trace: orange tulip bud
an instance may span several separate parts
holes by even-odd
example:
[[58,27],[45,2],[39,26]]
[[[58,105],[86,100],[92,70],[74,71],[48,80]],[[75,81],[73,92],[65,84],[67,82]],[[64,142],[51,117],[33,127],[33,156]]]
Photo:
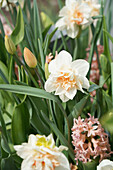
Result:
[[27,48],[25,46],[24,51],[24,58],[27,65],[31,68],[35,68],[37,65],[37,60],[33,53]]

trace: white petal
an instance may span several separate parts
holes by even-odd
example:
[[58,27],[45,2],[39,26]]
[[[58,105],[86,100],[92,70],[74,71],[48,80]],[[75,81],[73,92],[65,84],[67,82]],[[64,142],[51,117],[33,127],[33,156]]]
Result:
[[68,91],[67,91],[65,95],[70,99],[72,100],[76,94],[77,93],[77,89],[75,88],[76,87],[72,88]]
[[55,166],[55,170],[70,170],[70,168],[68,160],[64,154],[63,153],[59,153],[61,154],[57,157],[57,159],[60,164],[60,166],[56,167]]
[[59,95],[60,99],[64,102],[66,102],[70,99],[66,96],[64,95],[66,94],[61,94],[63,95]]
[[64,50],[60,52],[55,59],[50,62],[49,67],[49,71],[50,73],[54,73],[60,70],[60,69],[64,69],[64,67],[67,68],[70,64],[71,66],[72,56],[70,55],[71,54],[66,51]]
[[88,79],[86,77],[80,76],[80,79],[83,84],[82,85],[83,88],[88,89],[89,89],[90,85]]
[[72,38],[78,37],[77,36],[79,33],[79,26],[77,24],[73,24],[73,25],[68,27],[67,30],[67,35]]
[[55,78],[53,77],[49,77],[47,81],[45,83],[45,90],[48,92],[52,92],[56,90],[55,82]]
[[86,75],[89,69],[89,63],[85,60],[80,59],[73,61],[71,67],[72,65],[72,68],[75,72],[75,74],[77,70],[77,73],[83,76],[87,76]]
[[18,154],[21,158],[25,159],[28,155],[29,157],[29,154],[33,155],[33,151],[31,146],[27,144],[23,143],[22,145],[15,145],[14,148],[17,152],[17,156]]
[[58,149],[59,153],[60,152],[64,150],[66,150],[67,152],[68,148],[68,147],[61,145],[60,145]]
[[34,162],[34,161],[32,157],[26,157],[28,158],[24,159],[21,165],[21,170],[33,170],[32,166]]
[[37,139],[35,135],[31,134],[30,136],[29,134],[28,144],[31,144],[29,145],[34,146],[36,143]]
[[103,160],[97,167],[97,170],[112,170],[113,168],[113,161],[111,161],[107,159]]
[[81,85],[82,82],[78,80],[76,84],[77,84],[78,88],[77,89],[81,91],[83,94],[84,92],[82,88],[82,83]]
[[55,27],[59,29],[59,30],[63,30],[67,27],[66,26],[65,18],[64,17],[60,19],[56,22]]
[[53,148],[55,146],[55,142],[53,138],[53,135],[51,133],[47,138],[48,141],[51,141],[51,147]]
[[65,6],[60,10],[59,15],[60,17],[68,15],[68,10],[67,6]]
[[60,95],[65,93],[65,91],[60,85],[56,90],[55,95]]

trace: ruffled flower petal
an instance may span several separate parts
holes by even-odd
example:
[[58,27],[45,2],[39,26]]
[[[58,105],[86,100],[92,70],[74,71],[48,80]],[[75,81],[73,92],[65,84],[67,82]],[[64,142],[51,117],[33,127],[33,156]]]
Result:
[[80,59],[73,61],[71,65],[73,70],[76,72],[77,70],[77,73],[83,76],[86,76],[87,72],[88,74],[89,67],[89,63],[87,61]]
[[97,170],[112,170],[113,168],[113,161],[111,161],[107,159],[103,160],[97,167]]

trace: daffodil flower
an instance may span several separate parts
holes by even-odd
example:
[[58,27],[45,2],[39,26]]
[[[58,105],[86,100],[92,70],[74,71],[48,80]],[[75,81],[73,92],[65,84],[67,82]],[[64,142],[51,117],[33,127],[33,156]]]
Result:
[[67,35],[72,38],[78,37],[77,36],[79,33],[81,27],[83,26],[87,26],[92,23],[91,12],[92,10],[90,6],[85,1],[81,0],[66,0],[65,6],[61,9],[59,13],[59,17],[60,17],[62,18],[58,20],[56,24],[56,28],[57,26],[59,30],[64,30],[64,28],[67,32]]
[[97,170],[113,170],[113,161],[111,161],[107,159],[103,160],[97,167]]
[[[7,0],[0,0],[0,8],[2,8],[6,7],[7,12],[9,10],[7,2]],[[22,0],[8,0],[9,5],[12,4],[14,4],[18,2],[22,2]],[[10,7],[11,7],[11,6],[10,5]]]
[[28,143],[22,143],[22,145],[15,145],[14,148],[17,152],[17,156],[18,154],[23,160],[21,167],[21,170],[70,170],[69,163],[67,159],[63,153],[60,151],[65,150],[67,150],[67,147],[64,146],[56,147],[55,144],[52,134],[51,133],[48,137],[39,135],[30,135],[29,138]]
[[60,99],[64,102],[66,102],[70,99],[72,100],[76,94],[78,89],[79,90],[83,92],[84,92],[82,88],[88,89],[89,87],[89,82],[87,78],[86,79],[86,75],[89,69],[89,64],[87,61],[80,59],[76,60],[72,62],[72,58],[70,54],[66,51],[63,50],[57,55],[55,59],[54,59],[50,62],[48,67],[50,74],[45,84],[45,90],[48,92],[54,92],[55,90],[55,95],[59,95]]
[[90,6],[91,10],[91,16],[98,16],[100,12],[101,5],[99,4],[99,0],[84,0],[84,2],[85,2]]

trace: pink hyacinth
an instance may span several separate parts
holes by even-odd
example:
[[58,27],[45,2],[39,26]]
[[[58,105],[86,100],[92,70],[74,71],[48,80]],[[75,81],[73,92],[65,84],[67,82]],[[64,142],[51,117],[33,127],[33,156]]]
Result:
[[89,117],[90,118],[83,119],[82,120],[80,116],[78,119],[74,119],[74,125],[72,129],[72,136],[73,142],[72,142],[75,148],[75,159],[77,162],[78,164],[78,160],[82,161],[83,163],[90,162],[92,158],[93,159],[94,159],[99,156],[100,156],[100,161],[107,157],[110,157],[111,151],[108,139],[108,135],[104,132],[104,130],[101,125],[97,118],[91,117],[90,113],[89,115],[88,113]]

